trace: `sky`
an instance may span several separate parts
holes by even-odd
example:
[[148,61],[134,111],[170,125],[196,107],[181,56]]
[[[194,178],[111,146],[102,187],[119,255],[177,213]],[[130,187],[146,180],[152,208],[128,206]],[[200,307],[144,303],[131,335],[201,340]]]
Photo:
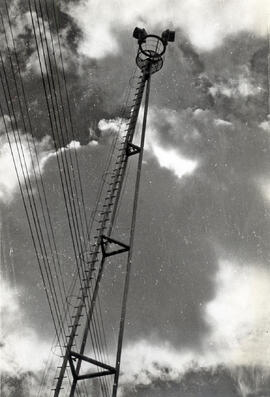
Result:
[[[176,40],[168,46],[162,70],[152,76],[150,100],[132,270],[121,370],[119,395],[123,397],[178,397],[267,397],[270,393],[270,269],[269,239],[270,235],[270,166],[269,47],[267,33],[270,20],[270,4],[265,0],[166,0],[139,0],[131,3],[124,0],[61,0],[56,4],[62,49],[62,55],[76,138],[66,137],[62,143],[52,135],[43,92],[41,72],[27,0],[12,0],[8,4],[33,130],[25,130],[18,110],[17,132],[20,137],[30,179],[34,180],[36,174],[42,174],[65,280],[68,284],[74,272],[74,263],[57,164],[61,151],[73,155],[76,147],[86,201],[87,217],[91,218],[108,151],[119,131],[121,112],[134,70],[137,44],[131,35],[135,26],[144,27],[150,33],[160,34],[166,27],[176,31]],[[38,395],[44,369],[49,357],[56,364],[58,352],[53,347],[54,330],[36,258],[10,149],[16,144],[11,132],[12,120],[6,110],[0,119],[0,148],[1,320],[1,391],[3,396],[21,397]],[[119,317],[119,291],[122,284],[122,268],[108,266],[103,282],[104,320],[109,330],[109,356],[113,357],[116,325]],[[127,181],[121,207],[119,233],[125,236],[133,185]],[[1,74],[6,67],[8,81],[13,84],[8,52],[1,16],[0,27]],[[56,40],[52,0],[46,0],[49,12],[44,21]],[[8,22],[4,0],[0,0],[0,9],[6,27]],[[49,395],[51,385],[48,381],[41,396]],[[38,161],[32,162],[30,154],[36,147]],[[1,87],[0,104],[5,103]],[[5,125],[9,132],[10,146],[5,131]],[[140,113],[138,129],[143,121]],[[38,196],[36,187],[31,195]],[[31,0],[34,15],[35,0]]]

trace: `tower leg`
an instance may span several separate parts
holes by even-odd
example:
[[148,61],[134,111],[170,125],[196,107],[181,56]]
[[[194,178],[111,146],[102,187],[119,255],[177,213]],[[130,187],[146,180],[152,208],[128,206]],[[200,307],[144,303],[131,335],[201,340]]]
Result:
[[130,237],[129,247],[130,247],[128,254],[126,271],[124,288],[121,314],[119,331],[117,351],[116,362],[116,370],[114,378],[114,382],[113,386],[112,397],[116,397],[117,395],[119,377],[122,348],[124,332],[124,328],[126,315],[127,299],[129,288],[130,276],[132,260],[133,243],[134,239],[136,220],[139,192],[141,172],[142,166],[146,127],[148,109],[150,90],[150,81],[151,77],[149,73],[147,82],[146,91],[144,112],[142,129],[141,138],[140,151],[138,160],[138,164],[135,187],[135,193],[134,197],[132,217]]

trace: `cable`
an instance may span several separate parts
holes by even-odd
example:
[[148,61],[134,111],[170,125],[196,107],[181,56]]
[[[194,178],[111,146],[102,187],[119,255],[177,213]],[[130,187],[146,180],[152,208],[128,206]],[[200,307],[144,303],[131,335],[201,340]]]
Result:
[[[44,276],[41,263],[39,257],[38,251],[35,238],[34,233],[30,219],[30,215],[29,214],[24,196],[21,181],[20,183],[19,173],[14,155],[12,148],[12,145],[9,136],[9,134],[2,105],[0,102],[0,109],[4,124],[6,134],[7,138],[11,151],[12,158],[14,166],[18,181],[19,187],[23,201],[23,203],[28,221],[29,226],[30,228],[30,232],[32,239],[40,271],[45,292],[49,306],[57,337],[58,341],[59,340],[59,336],[58,329],[57,329],[54,316],[50,300],[49,295]],[[3,84],[2,75],[0,72],[0,78],[3,88],[4,88]]]
[[[35,29],[35,25],[32,21],[33,29]],[[43,55],[45,59],[44,50],[44,46],[43,48]],[[42,43],[42,35],[41,37],[41,45]],[[46,70],[47,68],[46,62],[45,60]],[[40,30],[40,25],[39,27],[39,32]],[[38,43],[37,45],[37,50],[38,48]],[[31,15],[33,18],[32,12]],[[42,70],[42,66],[40,65],[41,66],[41,70]],[[50,86],[49,84],[49,88],[50,90]],[[78,273],[80,274],[79,270]],[[38,24],[39,26],[39,21]],[[37,44],[37,39],[36,42]],[[40,59],[40,54],[39,57]],[[54,116],[55,118],[55,113]],[[56,124],[57,126],[57,121]],[[30,6],[31,8],[31,5]],[[45,88],[46,90],[46,87]],[[61,156],[61,153],[60,154]]]
[[[31,147],[24,118],[24,114],[20,98],[20,95],[12,62],[11,54],[8,42],[2,13],[0,12],[9,56],[18,99],[20,109],[25,132],[26,134],[26,138],[29,151],[36,184],[38,193],[38,196],[41,208],[48,241],[55,272],[58,286],[60,293],[62,304],[64,304],[63,292],[65,296],[65,287],[61,270],[59,259],[57,255],[57,267],[54,258],[50,236],[50,232],[52,236],[52,241],[56,254],[57,254],[57,250],[55,242],[55,238],[50,215],[47,199],[42,176],[40,168],[39,160],[35,141],[33,137],[33,130],[31,120],[28,111],[28,106],[23,84],[20,67],[17,54],[9,13],[6,0],[5,1],[6,9],[8,18],[10,31],[12,39],[14,52],[20,79],[21,87],[23,95],[27,117],[32,137],[32,143],[34,147],[35,155],[39,176],[41,183],[42,191],[45,203],[45,208],[44,208],[39,185],[36,171]],[[58,266],[62,283],[60,286],[60,282],[57,270]],[[48,217],[49,227],[46,220],[45,212],[46,211]]]
[[[19,152],[17,141],[16,143],[18,154],[20,154],[20,150]],[[25,176],[24,174],[25,181],[26,187],[27,185],[27,181],[25,177]],[[13,110],[14,115],[15,117],[14,108]],[[14,134],[14,139],[16,139],[16,137]],[[22,171],[24,171],[23,167],[22,166]],[[3,85],[3,81],[2,79],[2,83]],[[8,107],[8,103],[7,101],[7,105]],[[21,148],[22,150],[22,146],[21,144]],[[19,93],[18,96],[19,98]],[[11,114],[10,117],[11,119]],[[13,131],[14,133],[14,128]],[[3,59],[2,60],[3,62]],[[12,147],[11,148],[12,150]],[[30,186],[31,188],[31,185]],[[30,202],[31,204],[31,201]],[[44,255],[43,256],[44,258]]]
[[[85,268],[85,263],[77,258],[77,253],[82,252],[82,242],[80,239],[80,229],[84,235],[84,228],[81,215],[81,209],[76,181],[76,175],[73,171],[73,166],[71,153],[69,153],[71,166],[73,174],[73,180],[69,173],[68,157],[65,150],[60,150],[57,156],[58,166],[62,164],[64,175],[63,179],[61,173],[61,168],[59,168],[66,209],[68,215],[72,240],[79,278],[82,285],[82,281],[80,275],[80,267]],[[48,107],[49,117],[51,112],[52,119],[50,119],[52,130],[56,132],[59,142],[62,140],[64,146],[64,139],[61,134],[61,140],[59,133],[62,134],[62,125],[59,105],[56,93],[56,86],[53,77],[53,69],[50,58],[49,50],[44,21],[44,16],[41,15],[42,19],[43,33],[42,35],[41,31],[36,4],[35,0],[35,6],[38,29],[40,37],[40,41],[42,48],[43,59],[47,78],[47,87],[46,84],[41,63],[40,66],[46,99]],[[100,327],[105,336],[104,327],[101,322],[102,319],[100,307],[98,313],[96,308],[93,313],[93,320],[92,324],[94,341],[92,339],[92,345],[96,347],[98,352],[101,352],[100,339]],[[35,24],[33,21],[33,13],[30,11],[32,21],[39,61],[40,62],[40,56],[35,28]],[[60,101],[63,105],[63,102],[57,66],[55,64],[59,86]],[[111,162],[118,136],[116,136],[109,160],[109,164]],[[112,176],[112,179],[117,178],[121,175],[121,166],[118,171]],[[78,162],[77,165],[77,173],[80,180],[80,172]],[[42,9],[41,3],[39,0],[40,11],[42,15]],[[53,47],[53,39],[50,31],[51,42]],[[47,60],[45,54],[44,47],[47,49]],[[56,62],[55,53],[53,48],[54,61]],[[64,125],[67,127],[64,114]],[[77,211],[79,214],[79,219],[76,217]],[[85,205],[83,204],[83,210],[85,213]],[[74,196],[77,203],[77,207],[74,201]],[[88,229],[86,223],[87,234],[89,235]],[[45,47],[43,41],[43,36],[45,39]],[[89,300],[89,295],[87,298],[86,305]],[[51,105],[48,102],[50,97]],[[83,192],[81,191],[81,195],[83,198]],[[105,337],[103,343],[106,343]],[[107,393],[104,388],[103,392]],[[54,141],[56,143],[55,134]],[[29,5],[31,9],[30,0]],[[52,108],[50,111],[50,105]]]

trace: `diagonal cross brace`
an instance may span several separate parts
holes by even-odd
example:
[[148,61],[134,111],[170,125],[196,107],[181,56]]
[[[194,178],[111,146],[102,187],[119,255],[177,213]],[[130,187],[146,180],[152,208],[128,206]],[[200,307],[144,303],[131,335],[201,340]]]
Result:
[[[116,371],[115,368],[109,365],[103,363],[96,360],[80,354],[70,350],[70,354],[69,359],[71,371],[74,379],[78,380],[82,380],[87,379],[103,376],[115,374]],[[77,360],[75,359],[79,359],[99,367],[103,369],[105,369],[105,371],[89,373],[90,374],[86,374],[79,376],[76,372],[76,370],[73,362]]]
[[[104,235],[102,235],[101,238],[101,248],[103,256],[106,257],[122,253],[129,251],[129,246],[110,237],[108,237]],[[114,244],[120,247],[117,249],[113,251],[106,251],[106,246],[109,242],[109,244]]]
[[127,144],[126,151],[126,155],[129,156],[130,156],[140,153],[141,149],[140,147],[130,142]]

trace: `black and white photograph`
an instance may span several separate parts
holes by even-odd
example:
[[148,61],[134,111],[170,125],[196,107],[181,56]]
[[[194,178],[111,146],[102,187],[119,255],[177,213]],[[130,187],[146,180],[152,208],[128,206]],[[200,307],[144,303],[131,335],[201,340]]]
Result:
[[270,1],[265,0],[0,0],[0,397],[270,397]]

